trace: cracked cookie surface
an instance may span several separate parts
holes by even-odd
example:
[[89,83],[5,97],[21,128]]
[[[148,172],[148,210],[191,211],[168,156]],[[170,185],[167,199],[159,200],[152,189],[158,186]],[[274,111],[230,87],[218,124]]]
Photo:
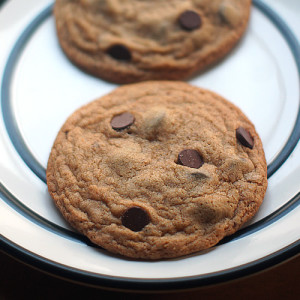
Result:
[[61,47],[72,62],[87,72],[106,80],[121,83],[127,83],[154,79],[173,80],[182,80],[211,65],[226,55],[240,39],[246,29],[250,12],[251,0],[175,0],[167,1],[155,0],[149,1],[137,0],[56,0],[54,12],[58,36]]
[[47,167],[47,181],[49,192],[63,215],[71,225],[89,238],[94,243],[112,252],[135,258],[155,259],[176,257],[196,252],[210,247],[218,243],[222,238],[235,232],[256,213],[263,200],[267,186],[267,168],[262,143],[253,125],[237,107],[213,92],[198,88],[182,82],[154,81],[128,85],[118,88],[111,93],[80,108],[69,117],[59,132],[52,148]]

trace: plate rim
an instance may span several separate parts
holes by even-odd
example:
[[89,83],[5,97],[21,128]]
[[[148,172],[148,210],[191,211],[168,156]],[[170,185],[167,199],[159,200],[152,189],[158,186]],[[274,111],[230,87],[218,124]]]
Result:
[[273,253],[249,263],[222,271],[209,274],[190,276],[180,278],[164,279],[145,279],[129,278],[105,275],[100,275],[96,273],[84,271],[73,267],[67,266],[61,264],[45,258],[24,248],[19,245],[0,235],[0,244],[1,250],[10,256],[32,267],[41,271],[58,277],[65,280],[70,280],[77,283],[91,286],[123,291],[173,291],[184,290],[202,287],[230,281],[251,275],[264,270],[299,255],[300,251],[300,240],[296,241],[289,245]]
[[[13,242],[7,238],[0,234],[0,250],[42,271],[67,279],[80,283],[122,290],[170,290],[189,289],[218,283],[239,278],[255,273],[284,261],[296,255],[300,252],[300,240],[296,241],[289,245],[273,253],[244,265],[209,274],[167,279],[143,279],[112,276],[89,272],[63,265],[32,252]],[[260,0],[253,0],[253,4],[274,24],[286,41],[294,57],[298,72],[300,75],[300,49],[298,40],[286,24],[276,12]],[[6,73],[8,69],[8,63],[12,53],[20,39],[26,31],[30,32],[34,28],[30,27],[36,20],[35,26],[40,24],[48,14],[53,5],[52,3],[45,8],[27,25],[25,30],[18,36],[8,58],[4,69],[1,88],[1,99],[3,119],[4,119],[5,109],[3,109],[3,100],[5,95],[3,87],[6,82]],[[294,128],[298,128],[298,131],[293,130],[289,140],[292,140],[278,162],[272,165],[267,175],[272,176],[288,158],[298,143],[300,136],[300,107]],[[43,172],[38,173],[32,172],[43,181]],[[27,36],[24,34],[25,42],[31,35]],[[299,192],[295,197],[298,195],[297,202],[299,205]],[[32,171],[30,166],[25,162]]]

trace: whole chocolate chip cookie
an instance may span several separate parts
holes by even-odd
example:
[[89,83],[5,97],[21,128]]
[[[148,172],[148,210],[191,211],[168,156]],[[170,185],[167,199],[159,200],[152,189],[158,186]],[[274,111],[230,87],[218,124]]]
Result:
[[263,200],[267,186],[267,168],[262,143],[253,125],[238,108],[215,93],[195,87],[183,82],[153,81],[120,87],[111,93],[81,108],[71,115],[59,132],[52,149],[47,168],[47,181],[49,192],[63,215],[72,225],[96,244],[112,252],[135,258],[155,259],[176,257],[202,250],[217,244],[222,238],[235,232],[256,213]]
[[240,39],[247,26],[251,4],[251,0],[171,0],[167,1],[157,0],[148,1],[138,0],[56,0],[54,12],[59,40],[62,48],[71,61],[87,72],[104,79],[118,83],[126,83],[146,80],[159,79],[177,80],[186,78],[212,64],[227,54]]

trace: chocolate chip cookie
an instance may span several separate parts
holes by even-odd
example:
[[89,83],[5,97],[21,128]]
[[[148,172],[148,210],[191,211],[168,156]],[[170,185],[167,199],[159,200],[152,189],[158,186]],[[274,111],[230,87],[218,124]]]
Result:
[[94,243],[112,252],[135,258],[155,259],[176,257],[192,253],[214,246],[223,238],[234,233],[256,213],[263,200],[267,186],[267,168],[262,143],[253,125],[237,107],[213,92],[195,87],[183,82],[165,81],[154,81],[133,84],[117,88],[111,93],[82,107],[70,116],[59,132],[55,141],[48,161],[47,174],[48,189],[58,208],[71,225],[85,235]]
[[167,1],[155,0],[150,1],[136,0],[56,0],[54,11],[58,36],[61,47],[72,62],[85,71],[106,80],[118,83],[127,83],[148,80],[182,80],[216,62],[230,51],[242,36],[247,26],[251,4],[251,0],[171,0]]

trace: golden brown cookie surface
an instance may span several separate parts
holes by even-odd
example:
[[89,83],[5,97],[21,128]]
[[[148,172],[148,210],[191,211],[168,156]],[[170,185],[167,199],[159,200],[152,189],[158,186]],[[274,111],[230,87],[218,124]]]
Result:
[[58,134],[50,155],[47,171],[47,182],[49,191],[56,204],[64,216],[72,225],[95,243],[112,252],[135,258],[157,259],[175,257],[195,252],[213,246],[224,237],[233,233],[255,214],[263,200],[267,186],[267,168],[261,141],[252,124],[238,108],[215,93],[195,87],[183,82],[158,82],[147,82],[120,87],[113,92],[77,110],[65,123]]
[[71,61],[84,70],[103,79],[119,83],[126,83],[146,80],[161,79],[177,80],[185,78],[217,61],[228,53],[241,37],[247,26],[251,4],[251,0],[174,0],[168,1],[154,0],[150,1],[136,0],[56,0],[54,12],[59,40],[62,48]]

